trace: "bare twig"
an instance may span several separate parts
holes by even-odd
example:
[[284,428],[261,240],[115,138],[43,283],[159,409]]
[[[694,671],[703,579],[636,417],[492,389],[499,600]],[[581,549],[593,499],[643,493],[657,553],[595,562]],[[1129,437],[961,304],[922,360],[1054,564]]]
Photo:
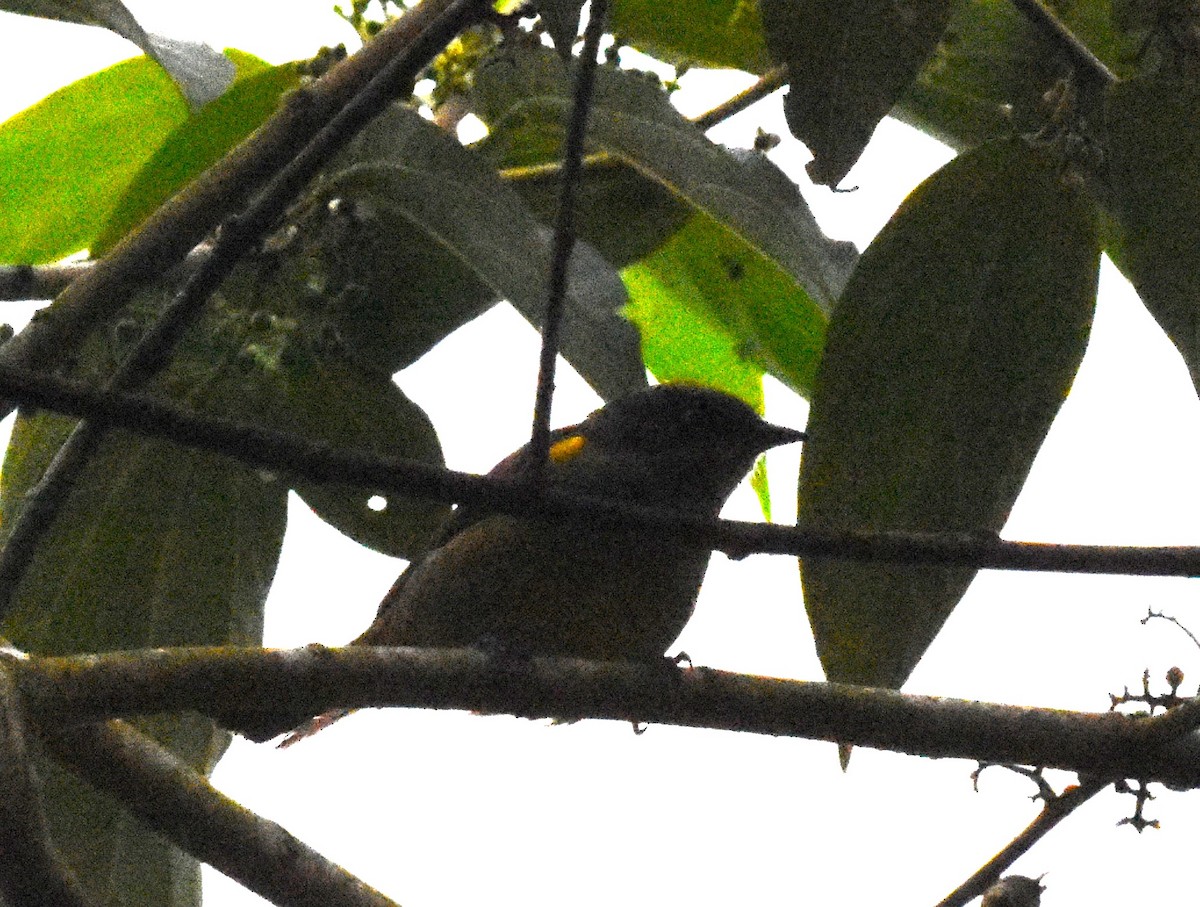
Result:
[[1038,30],[1064,52],[1073,68],[1080,77],[1103,87],[1116,82],[1116,77],[1108,68],[1054,13],[1042,0],[1012,0],[1013,4]]
[[226,797],[157,743],[118,721],[45,734],[45,743],[53,755],[99,789],[111,795],[143,823],[195,857],[211,865],[273,903],[295,907],[321,907],[332,904],[360,907],[397,907],[395,903],[304,844],[279,825],[252,813]]
[[936,907],[963,907],[974,898],[981,896],[1012,864],[1066,817],[1106,787],[1113,779],[1103,780],[1088,777],[1077,786],[1071,787],[1055,798],[1046,802],[1041,812],[1029,826],[1008,845],[953,892],[940,902]]
[[379,705],[469,709],[529,716],[591,717],[832,740],[920,755],[1060,768],[1099,778],[1139,777],[1184,789],[1200,786],[1200,740],[1192,735],[1156,749],[1146,747],[1144,720],[1110,712],[1086,713],[910,695],[888,690],[750,676],[699,668],[672,672],[657,664],[605,663],[535,657],[515,669],[497,670],[495,660],[474,649],[430,649],[352,646],[339,649],[309,648],[267,651],[237,647],[165,649],[56,658],[35,658],[21,662],[17,679],[30,719],[48,728],[113,716],[188,709],[207,714],[255,739],[267,739],[303,717],[335,708]]
[[1156,576],[1200,576],[1200,546],[1145,547],[1066,545],[1009,541],[977,533],[887,532],[847,532],[725,520],[707,520],[605,499],[587,498],[548,488],[538,497],[521,485],[397,458],[390,458],[308,442],[291,435],[233,421],[200,416],[147,395],[104,393],[64,380],[0,367],[0,395],[77,417],[90,417],[145,435],[227,455],[249,465],[317,482],[336,482],[439,501],[479,504],[516,515],[591,522],[672,534],[704,546],[740,555],[758,552],[918,565]]
[[[317,134],[371,79],[425,34],[453,7],[461,10],[461,27],[482,3],[464,4],[459,0],[426,0],[391,24],[358,52],[343,60],[312,85],[295,93],[270,120],[219,162],[170,199],[136,231],[125,237],[111,253],[82,275],[59,298],[53,310],[34,322],[0,350],[0,364],[41,369],[78,345],[94,324],[119,310],[132,293],[171,268],[220,223],[242,208],[257,190]],[[0,404],[0,416],[11,412],[12,404]]]
[[[481,0],[454,0],[444,13],[418,34],[339,111],[290,162],[275,174],[253,204],[223,226],[210,252],[108,382],[108,390],[125,390],[139,385],[160,369],[183,332],[201,312],[204,304],[250,247],[267,234],[294,197],[344,144],[393,100],[464,25],[480,14]],[[47,532],[82,469],[103,438],[107,426],[87,421],[76,426],[35,487],[27,494],[0,556],[0,618],[10,610],[21,580],[33,558],[41,538]]]
[[787,83],[787,67],[782,65],[769,70],[753,85],[714,108],[690,120],[702,130],[706,131],[763,99]]
[[10,674],[11,658],[0,661],[0,787],[3,791],[0,801],[0,892],[7,907],[88,907],[93,903],[72,872],[63,862],[54,848],[42,806],[40,784],[29,756],[22,713],[23,707]]
[[548,297],[543,327],[538,379],[528,465],[530,481],[539,481],[548,454],[551,410],[570,259],[576,242],[575,211],[579,185],[581,180],[584,143],[591,106],[600,41],[607,20],[609,0],[592,0],[582,51],[577,63],[571,113],[565,141],[562,179],[551,254]]

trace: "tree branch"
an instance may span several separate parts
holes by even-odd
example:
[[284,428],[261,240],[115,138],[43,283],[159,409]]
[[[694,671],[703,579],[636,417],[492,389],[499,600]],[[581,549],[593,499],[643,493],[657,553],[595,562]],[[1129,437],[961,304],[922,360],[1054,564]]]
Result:
[[[30,368],[46,368],[76,346],[96,322],[117,312],[134,291],[170,269],[219,224],[245,205],[255,191],[300,151],[333,117],[393,60],[429,35],[436,23],[448,24],[453,33],[465,26],[483,3],[460,0],[427,0],[404,14],[356,53],[332,67],[327,74],[308,87],[294,93],[274,116],[218,163],[181,190],[60,295],[55,306],[0,349],[0,364]],[[448,23],[444,14],[457,9],[456,21]],[[11,412],[11,404],[0,404],[0,416]]]
[[94,266],[91,262],[71,262],[37,266],[23,265],[10,265],[0,266],[0,300],[9,301],[51,300]]
[[0,801],[0,893],[8,907],[89,907],[93,903],[54,848],[41,800],[41,786],[29,757],[22,704],[9,669],[0,665],[0,787],[3,791]]
[[1113,712],[1086,713],[910,695],[888,690],[740,675],[703,668],[676,670],[660,665],[538,658],[499,669],[493,659],[475,650],[312,646],[292,651],[228,647],[188,648],[22,660],[17,667],[17,682],[30,717],[46,728],[116,716],[188,709],[207,714],[256,738],[267,739],[299,719],[334,708],[380,705],[466,709],[531,717],[601,718],[821,739],[933,757],[1058,768],[1104,779],[1136,778],[1166,783],[1179,790],[1200,786],[1200,738],[1190,735],[1160,747],[1147,746],[1147,721]]
[[917,565],[1152,576],[1200,576],[1200,546],[1129,547],[1051,544],[1007,541],[990,534],[944,532],[850,532],[724,520],[709,520],[603,499],[587,498],[548,488],[537,495],[522,484],[453,471],[413,461],[338,448],[240,422],[200,416],[145,394],[107,394],[70,381],[0,367],[0,395],[69,415],[99,419],[111,425],[195,448],[224,454],[249,465],[316,482],[335,482],[438,501],[476,504],[511,514],[667,533],[739,557],[756,552]]
[[535,484],[540,482],[549,453],[550,419],[570,259],[576,242],[575,212],[579,185],[581,181],[585,138],[592,101],[599,45],[608,16],[609,0],[592,0],[581,54],[577,63],[571,111],[564,146],[564,157],[558,208],[553,238],[547,301],[539,360],[539,370],[526,478]]
[[[126,390],[140,385],[165,365],[171,350],[242,256],[272,228],[294,197],[347,141],[390,103],[465,24],[481,14],[481,0],[454,0],[445,11],[414,37],[365,84],[304,148],[272,177],[262,192],[244,212],[223,225],[210,252],[106,384],[108,391]],[[85,465],[101,442],[107,427],[102,424],[86,421],[76,426],[33,489],[27,495],[0,554],[0,618],[9,612],[22,579],[41,541]],[[306,95],[298,92],[289,103],[293,107]],[[7,347],[0,348],[1,359]]]
[[710,129],[761,100],[786,84],[788,75],[787,67],[782,65],[769,70],[753,85],[703,114],[694,118],[690,121],[703,131]]
[[963,907],[973,899],[982,895],[1021,856],[1064,819],[1106,787],[1111,781],[1091,778],[1083,780],[1079,785],[1069,788],[1060,795],[1046,802],[1042,810],[1030,825],[1008,845],[953,892],[940,902],[936,907]]
[[1013,5],[1025,16],[1034,27],[1065,54],[1073,68],[1080,77],[1104,87],[1115,82],[1117,78],[1097,56],[1040,0],[1012,0]]
[[175,758],[168,750],[119,721],[45,734],[45,743],[52,754],[98,789],[112,796],[145,825],[273,903],[293,907],[322,907],[333,904],[355,907],[398,907],[395,903],[304,844],[279,825],[250,812],[212,787],[208,781]]

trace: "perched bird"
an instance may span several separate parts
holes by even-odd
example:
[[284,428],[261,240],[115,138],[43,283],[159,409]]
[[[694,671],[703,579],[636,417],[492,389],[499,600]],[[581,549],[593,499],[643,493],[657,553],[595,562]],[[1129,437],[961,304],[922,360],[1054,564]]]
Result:
[[992,885],[984,894],[980,907],[1039,907],[1042,893],[1046,888],[1041,883],[1042,875],[1035,879],[1023,876],[1011,875],[1002,878]]
[[[521,518],[462,506],[453,514],[430,553],[403,573],[381,603],[374,622],[352,645],[455,647],[486,645],[524,655],[652,662],[661,659],[692,613],[711,552],[642,530],[605,528]],[[763,451],[802,439],[804,433],[764,422],[746,403],[718,391],[689,385],[659,385],[609,403],[577,425],[553,431],[543,479],[549,487],[714,519],[727,498]],[[525,467],[529,449],[523,448],[501,462],[490,475],[515,479]],[[314,733],[345,714],[344,710],[323,715],[296,729],[283,746]]]

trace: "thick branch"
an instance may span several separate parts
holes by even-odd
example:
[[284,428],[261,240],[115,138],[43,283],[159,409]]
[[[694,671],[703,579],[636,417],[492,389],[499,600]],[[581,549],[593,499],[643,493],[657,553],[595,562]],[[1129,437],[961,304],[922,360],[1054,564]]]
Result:
[[[426,34],[456,4],[463,14],[452,30],[463,27],[482,4],[450,0],[427,0],[395,21],[358,52],[339,63],[314,84],[293,94],[276,114],[232,152],[165,203],[138,230],[123,239],[111,253],[86,272],[60,296],[52,312],[47,312],[0,349],[0,364],[44,368],[80,342],[94,324],[118,311],[133,292],[175,265],[216,226],[246,205],[251,196],[301,150],[374,76]],[[431,49],[430,58],[440,47]]]
[[8,907],[88,907],[93,903],[54,848],[41,800],[41,789],[27,747],[22,705],[9,670],[0,666],[0,788],[4,792],[0,796],[0,894]]
[[333,904],[355,907],[398,907],[395,903],[304,844],[280,826],[253,813],[229,799],[158,744],[119,721],[45,734],[46,745],[54,756],[99,789],[114,797],[145,825],[273,903],[293,907],[322,907]]
[[1003,541],[992,535],[967,533],[845,532],[723,520],[713,521],[606,500],[584,498],[549,489],[537,496],[524,486],[396,458],[390,458],[303,441],[295,436],[227,420],[202,417],[146,395],[102,393],[72,382],[0,367],[0,395],[74,416],[96,418],[115,426],[200,449],[223,453],[249,465],[316,482],[336,482],[434,500],[477,504],[517,515],[581,521],[671,534],[738,556],[759,552],[894,563],[1003,569],[1159,576],[1200,576],[1200,546],[1144,547],[1065,545]]
[[514,667],[509,661],[500,667],[479,651],[373,647],[323,648],[268,651],[227,647],[156,650],[21,661],[18,681],[29,715],[45,727],[139,713],[193,709],[255,734],[331,708],[382,705],[470,709],[531,717],[602,718],[822,739],[934,757],[1054,767],[1104,779],[1135,778],[1159,781],[1184,789],[1200,786],[1200,738],[1193,734],[1159,748],[1146,747],[1147,721],[1115,713],[1082,713],[908,695],[886,690],[748,676],[700,668],[680,671],[657,665],[538,658]]
[[1116,77],[1107,67],[1054,13],[1042,0],[1012,0],[1013,4],[1030,22],[1034,27],[1065,54],[1074,70],[1081,78],[1103,87],[1115,83]]
[[56,264],[35,266],[25,265],[10,265],[0,266],[0,300],[9,301],[51,300],[94,266],[91,262],[68,262]]

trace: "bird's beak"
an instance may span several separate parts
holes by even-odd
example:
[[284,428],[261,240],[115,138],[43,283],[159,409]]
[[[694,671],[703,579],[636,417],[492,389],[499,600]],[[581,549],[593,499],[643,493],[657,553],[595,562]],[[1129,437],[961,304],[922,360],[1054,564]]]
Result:
[[807,436],[806,432],[764,422],[761,427],[760,434],[762,444],[760,449],[765,450],[779,446],[805,440]]

